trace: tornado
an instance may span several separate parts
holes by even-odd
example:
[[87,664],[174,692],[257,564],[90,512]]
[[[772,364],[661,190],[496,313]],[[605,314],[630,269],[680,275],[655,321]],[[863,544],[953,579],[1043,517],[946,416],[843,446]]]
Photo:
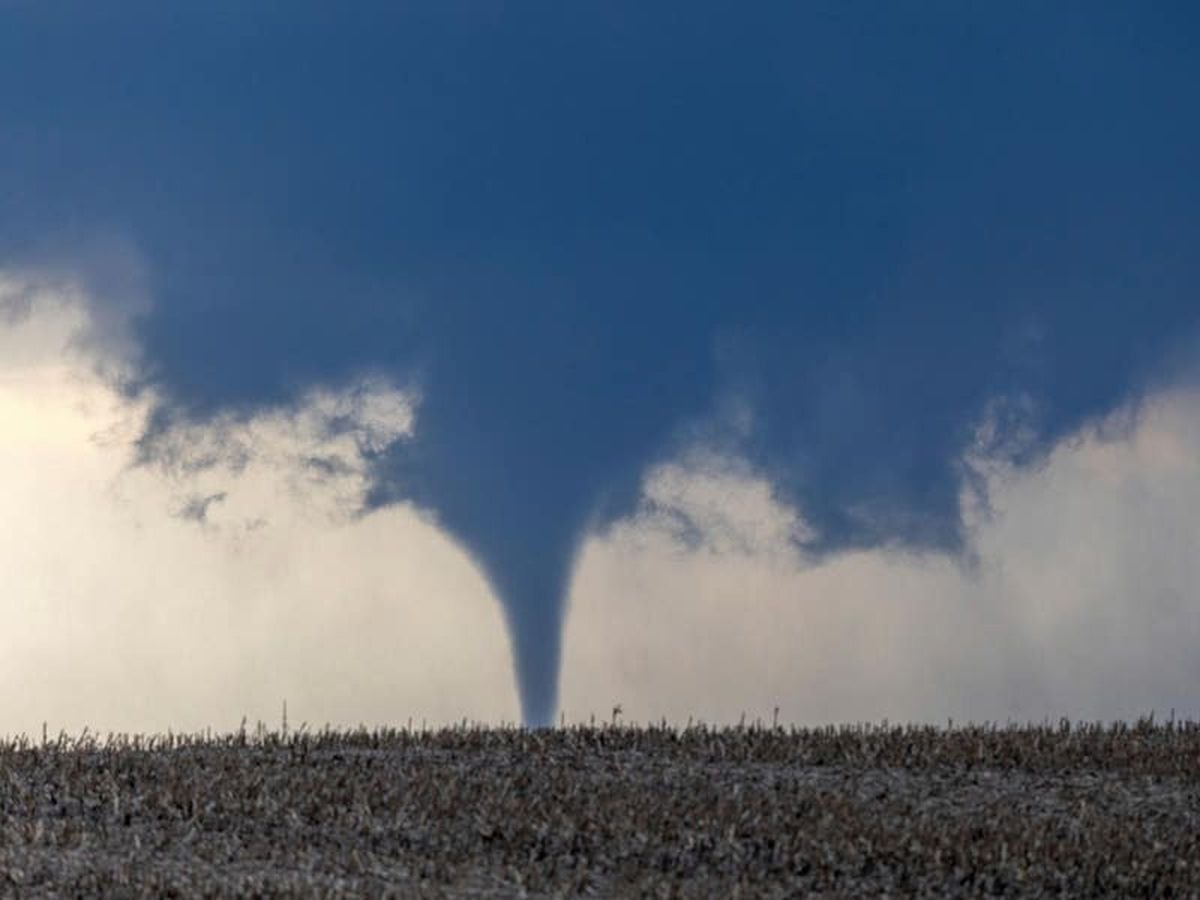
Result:
[[[311,4],[155,4],[120,4],[98,16],[81,0],[51,4],[7,4],[0,34],[0,94],[7,89],[0,157],[0,259],[45,258],[71,272],[77,236],[117,229],[144,261],[151,308],[136,322],[141,366],[131,387],[153,389],[157,421],[219,419],[287,405],[313,386],[347,385],[367,371],[417,386],[421,399],[413,438],[371,455],[371,506],[414,503],[470,554],[503,607],[526,724],[544,726],[554,719],[574,563],[588,538],[637,509],[639,483],[651,466],[713,439],[764,478],[807,523],[804,559],[879,546],[957,555],[969,545],[959,509],[977,455],[1035,465],[1059,439],[1143,392],[1197,331],[1200,67],[1170,15],[1080,17],[1063,3],[1030,15],[1021,4],[895,4],[863,14],[803,4],[605,4],[370,3],[345,16]],[[719,420],[730,405],[745,412],[730,437]]]

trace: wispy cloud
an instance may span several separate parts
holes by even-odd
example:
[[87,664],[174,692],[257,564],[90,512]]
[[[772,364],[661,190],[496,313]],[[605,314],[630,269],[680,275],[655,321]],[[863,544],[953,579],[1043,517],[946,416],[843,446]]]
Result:
[[[286,698],[293,719],[335,723],[517,719],[519,713],[503,613],[479,570],[455,542],[411,506],[395,505],[364,514],[374,457],[419,429],[415,395],[378,377],[309,390],[285,405],[159,427],[134,466],[156,398],[122,392],[97,368],[97,344],[79,339],[93,323],[94,297],[70,281],[6,274],[0,281],[0,423],[0,513],[3,517],[0,676],[10,688],[0,700],[0,730],[92,727],[142,729],[235,725],[243,715],[270,720]],[[1056,444],[1038,467],[1016,465],[1013,448],[1029,410],[1018,401],[992,404],[962,465],[974,476],[961,493],[973,559],[879,549],[813,560],[800,556],[809,526],[754,469],[728,451],[694,450],[647,472],[637,513],[586,541],[573,582],[564,654],[563,709],[570,720],[622,706],[629,717],[736,721],[743,715],[800,721],[1134,716],[1153,708],[1197,714],[1200,566],[1192,553],[1200,534],[1200,395],[1184,387],[1152,394]]]
[[[962,495],[975,549],[973,565],[943,556],[876,550],[842,555],[814,566],[799,557],[789,539],[795,516],[772,499],[768,484],[745,470],[698,465],[661,467],[647,478],[643,513],[588,546],[574,583],[564,654],[563,706],[568,719],[603,713],[618,701],[633,718],[736,721],[744,714],[770,719],[777,704],[785,721],[1023,719],[1133,717],[1155,709],[1199,716],[1200,562],[1193,551],[1200,534],[1200,393],[1178,388],[1145,399],[1133,426],[1127,409],[1062,441],[1036,469],[1020,468],[982,451],[993,446],[996,422],[986,422],[973,463],[983,478],[991,506],[982,510],[970,490]],[[680,534],[678,519],[698,524],[698,538]]]
[[[409,508],[398,507],[358,516],[367,482],[367,455],[411,432],[414,398],[379,379],[309,392],[286,406],[201,424],[178,424],[157,434],[159,453],[143,465],[130,465],[155,399],[146,392],[132,400],[96,371],[94,345],[77,340],[92,323],[92,297],[57,280],[8,275],[0,284],[6,307],[23,310],[0,327],[0,516],[3,520],[0,673],[7,688],[0,702],[0,732],[35,731],[44,720],[54,728],[150,729],[236,726],[243,715],[272,721],[286,698],[293,722],[344,724],[518,717],[508,644],[500,612],[465,555]],[[312,459],[339,461],[314,468]]]

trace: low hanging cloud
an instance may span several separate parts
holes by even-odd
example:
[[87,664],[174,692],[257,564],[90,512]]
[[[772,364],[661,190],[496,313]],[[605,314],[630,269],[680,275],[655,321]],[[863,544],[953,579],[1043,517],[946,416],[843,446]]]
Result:
[[0,733],[34,733],[42,728],[140,730],[236,727],[243,716],[277,725],[286,699],[292,724],[446,722],[464,717],[515,720],[519,715],[504,622],[483,581],[464,554],[412,509],[400,505],[362,515],[368,456],[409,435],[413,426],[413,397],[380,379],[365,379],[344,388],[313,390],[287,407],[158,430],[153,464],[133,465],[155,398],[144,394],[133,400],[113,383],[122,361],[109,350],[125,343],[90,339],[95,303],[83,289],[64,280],[7,274],[0,279],[0,565],[5,587],[0,597]]
[[[262,3],[233,15],[211,4],[111,4],[102,17],[67,2],[8,4],[0,37],[0,83],[22,85],[0,141],[0,261],[81,272],[104,304],[92,307],[88,347],[139,361],[133,383],[159,393],[151,433],[137,444],[142,464],[158,463],[163,432],[242,409],[296,413],[302,387],[323,385],[337,397],[365,370],[422,390],[417,428],[370,461],[367,509],[420,506],[468,553],[502,607],[527,724],[558,719],[562,628],[576,561],[593,536],[636,514],[645,468],[670,457],[728,393],[753,414],[736,447],[783,505],[801,511],[812,578],[880,546],[958,557],[974,549],[959,507],[962,458],[979,415],[996,395],[1029,398],[1002,416],[1036,414],[1016,448],[1006,422],[996,451],[1021,464],[1039,459],[1094,418],[1143,393],[1148,373],[1197,328],[1200,124],[1200,55],[1180,53],[1180,24],[1171,15],[1081,16],[1067,6],[903,4],[862,17],[788,3],[751,16],[734,3],[680,20],[669,6],[637,5],[637,26],[610,4],[507,5],[484,23],[473,3],[372,4],[352,15]],[[202,455],[169,499],[174,522],[201,530],[244,527],[238,494],[204,473]],[[342,453],[295,452],[285,466],[295,480],[329,479],[356,489]],[[134,343],[121,349],[122,318],[141,309]],[[114,227],[125,241],[91,238]]]
[[[137,368],[133,343],[109,314],[103,341],[91,336],[96,300],[70,280],[7,274],[0,279],[0,570],[3,574],[0,730],[140,730],[235,727],[243,716],[276,723],[285,699],[293,725],[517,720],[519,707],[503,610],[474,561],[424,514],[403,503],[365,512],[374,458],[419,429],[415,395],[378,377],[308,391],[291,404],[146,430],[156,397],[120,390],[121,378]],[[967,459],[962,503],[973,551],[969,559],[883,548],[809,560],[800,554],[811,528],[747,463],[700,449],[646,473],[638,513],[586,541],[573,578],[564,650],[563,710],[568,722],[606,716],[619,703],[628,718],[734,722],[742,717],[801,722],[1132,717],[1153,710],[1199,716],[1200,566],[1200,394],[1182,387],[1161,391],[1063,440],[1036,467],[1010,465],[1012,446],[997,448],[996,417],[1011,440],[1014,403],[993,406]]]
[[972,490],[961,496],[975,549],[969,561],[883,549],[840,555],[813,567],[797,555],[792,535],[805,527],[802,518],[773,500],[769,485],[733,462],[702,456],[658,468],[647,476],[641,513],[589,544],[576,575],[564,646],[563,708],[568,721],[606,715],[616,703],[634,720],[771,721],[778,705],[780,721],[815,723],[888,719],[925,721],[1135,717],[1153,711],[1200,717],[1200,557],[1200,393],[1177,388],[1157,395],[1059,443],[1040,467],[1020,470],[988,458],[989,428],[980,428],[980,454],[968,461],[987,492],[986,509]]

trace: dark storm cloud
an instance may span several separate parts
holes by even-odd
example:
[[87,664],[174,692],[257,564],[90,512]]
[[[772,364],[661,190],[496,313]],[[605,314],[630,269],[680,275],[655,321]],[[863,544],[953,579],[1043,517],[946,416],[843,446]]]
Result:
[[738,449],[812,525],[804,548],[813,556],[883,543],[959,552],[961,459],[989,411],[1020,410],[994,448],[1022,463],[1137,390],[1160,357],[1196,324],[1200,130],[1195,17],[1189,6],[864,4],[657,7],[645,4],[363,4],[340,14],[323,5],[127,5],[118,13],[71,4],[6,6],[0,37],[0,249],[15,256],[69,246],[94,229],[121,230],[145,253],[156,310],[141,323],[147,376],[167,391],[173,417],[286,400],[315,382],[341,383],[367,367],[421,385],[415,439],[376,461],[374,504],[407,498],[425,505],[472,551],[503,601],[512,631],[526,719],[543,723],[553,715],[563,597],[581,534],[628,511],[646,465],[674,452],[723,395],[737,395],[752,413]]

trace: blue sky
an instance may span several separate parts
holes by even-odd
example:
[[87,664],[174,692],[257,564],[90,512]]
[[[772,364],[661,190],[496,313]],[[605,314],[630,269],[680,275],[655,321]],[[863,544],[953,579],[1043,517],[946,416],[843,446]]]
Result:
[[584,539],[635,513],[647,471],[702,443],[737,457],[807,524],[797,546],[809,564],[883,546],[968,558],[972,549],[960,502],[971,475],[962,462],[988,424],[988,452],[1020,467],[1040,465],[1059,441],[1186,370],[1199,323],[1200,71],[1197,18],[1188,4],[756,4],[362,3],[347,11],[325,4],[19,3],[0,6],[0,263],[75,272],[100,296],[130,291],[122,248],[132,248],[147,303],[132,328],[139,355],[128,386],[152,392],[155,406],[138,446],[146,462],[161,454],[173,426],[271,408],[319,387],[345,388],[364,376],[383,376],[420,394],[411,439],[367,451],[367,508],[414,502],[466,548],[496,593],[509,623],[526,720],[543,723],[554,716],[565,598]]

